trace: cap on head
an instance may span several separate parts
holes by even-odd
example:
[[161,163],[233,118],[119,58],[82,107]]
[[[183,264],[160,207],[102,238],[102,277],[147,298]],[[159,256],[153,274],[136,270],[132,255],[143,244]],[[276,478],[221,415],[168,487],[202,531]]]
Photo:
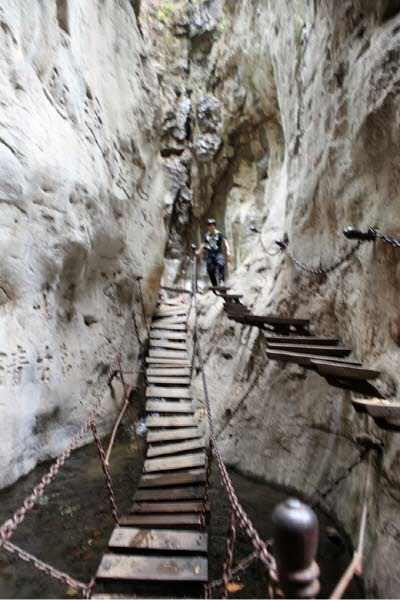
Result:
[[207,224],[208,225],[216,225],[216,220],[212,218],[210,219],[208,219]]

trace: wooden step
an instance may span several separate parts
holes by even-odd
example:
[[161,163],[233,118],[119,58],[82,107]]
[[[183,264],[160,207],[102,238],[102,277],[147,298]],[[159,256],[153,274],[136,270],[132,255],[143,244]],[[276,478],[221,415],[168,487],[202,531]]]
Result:
[[160,331],[164,330],[179,331],[186,331],[187,329],[185,324],[177,324],[165,323],[165,324],[158,321],[156,322],[158,323],[151,325],[151,330],[156,330]]
[[146,363],[153,365],[158,365],[163,368],[176,367],[191,367],[191,361],[187,359],[184,360],[180,359],[163,358],[151,357],[146,357]]
[[160,349],[166,348],[174,350],[183,351],[187,351],[187,347],[186,343],[182,343],[180,342],[162,339],[151,339],[150,342],[150,347],[153,349],[159,348]]
[[156,350],[150,349],[149,351],[149,355],[151,358],[155,358],[174,359],[187,360],[188,356],[187,351],[162,350]]
[[203,437],[198,427],[192,427],[188,428],[173,429],[161,431],[151,431],[147,433],[147,442],[150,443],[179,440],[185,440]]
[[328,375],[323,375],[328,384],[334,387],[351,391],[360,394],[364,396],[374,397],[384,399],[385,395],[380,392],[377,388],[366,380],[351,379],[332,377]]
[[180,306],[176,306],[178,307],[170,307],[161,309],[157,309],[155,313],[154,314],[154,318],[158,318],[176,316],[184,315],[186,316],[188,312],[188,307]]
[[187,451],[205,448],[206,442],[204,438],[197,439],[171,444],[163,444],[155,446],[149,446],[147,452],[147,457],[152,457],[165,455],[170,454],[176,454]]
[[[134,502],[130,511],[132,513],[141,514],[154,513],[163,514],[180,513],[178,514],[191,513],[199,513],[203,512],[204,508],[203,502],[199,501],[178,501],[172,502],[168,501],[160,502]],[[206,510],[209,511],[209,506],[207,503]]]
[[146,404],[146,412],[169,413],[192,413],[194,412],[192,403],[185,401],[171,401],[173,402],[162,401],[148,400]]
[[351,353],[351,349],[343,347],[337,346],[324,346],[310,345],[300,344],[298,345],[294,344],[268,343],[268,348],[283,351],[287,351],[293,353],[299,353],[312,354],[322,356],[335,356],[339,357],[343,356],[347,356]]
[[175,316],[165,317],[161,319],[156,319],[152,321],[152,326],[156,327],[158,323],[163,325],[166,324],[185,324],[187,320],[187,315],[182,315],[184,316]]
[[353,366],[315,360],[311,360],[313,366],[315,366],[318,373],[323,376],[327,375],[341,379],[356,379],[360,380],[367,379],[374,379],[380,375],[380,371],[365,368],[361,366]]
[[194,467],[204,467],[206,462],[204,451],[197,453],[168,457],[147,459],[144,463],[144,472],[148,473],[164,471],[171,471],[181,469],[190,469]]
[[307,345],[330,346],[335,346],[341,344],[340,340],[336,338],[329,338],[309,336],[280,336],[278,335],[274,336],[266,335],[265,338],[268,344],[273,343],[298,344],[297,345],[303,344]]
[[193,513],[191,514],[173,514],[151,515],[145,515],[133,514],[121,516],[119,522],[120,526],[137,527],[137,526],[156,527],[190,527],[191,529],[195,526],[202,527],[202,515],[198,513]]
[[400,404],[392,401],[374,398],[375,399],[367,399],[353,398],[352,401],[353,406],[358,409],[368,413],[371,417],[390,419],[400,419]]
[[189,427],[194,427],[199,423],[191,416],[148,416],[145,421],[147,428],[160,428],[164,427],[168,428]]
[[103,556],[97,572],[96,578],[100,579],[127,580],[175,581],[187,581],[206,582],[208,577],[207,572],[207,559],[200,557],[192,557],[138,556],[108,553]]
[[147,376],[168,377],[190,377],[190,368],[159,368],[149,367],[146,371]]
[[272,350],[268,348],[265,351],[268,358],[272,360],[276,360],[284,362],[293,362],[305,367],[316,369],[315,368],[312,363],[313,360],[334,362],[338,364],[350,365],[355,366],[361,365],[360,361],[354,361],[328,358],[325,356],[318,356],[313,354],[285,352],[276,350]]
[[309,319],[288,318],[282,317],[278,317],[270,315],[249,315],[251,316],[245,317],[249,322],[273,325],[290,325],[304,327],[308,326],[310,323]]
[[186,377],[187,378],[171,377],[159,377],[155,376],[147,375],[147,380],[149,384],[154,384],[163,385],[161,384],[184,386],[190,386],[191,382],[190,378]]
[[146,390],[146,397],[161,398],[170,398],[191,399],[192,395],[190,388],[171,388],[159,386],[149,386]]
[[138,485],[139,488],[149,488],[184,485],[190,485],[202,483],[206,482],[206,470],[197,468],[178,473],[160,474],[150,474],[142,475]]
[[195,531],[183,531],[168,529],[145,529],[137,528],[117,527],[113,531],[108,545],[110,549],[143,549],[182,552],[190,552],[207,553],[208,539],[207,533]]
[[136,501],[153,501],[168,500],[172,501],[177,500],[191,500],[204,498],[205,494],[205,489],[204,485],[196,485],[198,486],[169,488],[159,488],[141,489],[136,492],[134,499]]
[[186,342],[187,338],[187,334],[188,333],[184,332],[165,330],[154,329],[150,331],[150,339],[162,339],[177,340],[181,340]]

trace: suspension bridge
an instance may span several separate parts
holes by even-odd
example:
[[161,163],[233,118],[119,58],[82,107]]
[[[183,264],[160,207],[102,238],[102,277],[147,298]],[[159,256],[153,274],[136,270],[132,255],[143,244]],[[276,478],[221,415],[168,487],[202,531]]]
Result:
[[[284,593],[289,597],[313,598],[319,593],[319,569],[315,561],[319,527],[311,509],[295,499],[278,506],[273,516],[274,527],[273,552],[270,541],[262,540],[239,500],[219,450],[215,434],[198,322],[197,297],[197,260],[194,255],[192,290],[168,289],[182,294],[180,298],[160,299],[150,326],[146,322],[140,277],[135,278],[147,340],[141,337],[134,293],[119,346],[86,420],[61,456],[57,458],[23,503],[0,528],[0,548],[27,562],[44,573],[79,591],[83,597],[104,598],[160,597],[160,582],[169,582],[162,595],[169,597],[228,597],[229,583],[242,573],[257,559],[265,570],[266,596],[275,597]],[[92,579],[85,583],[43,561],[11,542],[13,535],[90,428],[103,466],[111,513],[115,523],[107,548]],[[242,302],[242,295],[229,293],[229,288],[214,288],[213,292],[222,300],[227,318],[243,326],[258,327],[263,334],[267,359],[296,363],[321,375],[330,385],[356,392],[359,397],[351,399],[354,409],[370,416],[380,428],[399,432],[400,405],[387,399],[370,381],[379,377],[379,371],[367,367],[355,359],[348,359],[352,351],[337,338],[329,338],[314,333],[309,320],[273,315],[254,315]],[[142,458],[142,472],[128,514],[119,514],[109,461],[117,429],[127,411],[134,420],[130,399],[130,389],[125,381],[122,351],[132,324],[139,344],[145,386],[145,405],[147,434],[145,454]],[[230,516],[226,540],[225,555],[219,579],[210,582],[208,564],[208,530],[210,476],[213,460],[229,500]],[[331,598],[341,598],[354,574],[361,573],[371,475],[372,452],[383,452],[381,441],[364,434],[357,441],[363,449],[358,460],[345,470],[345,477],[368,456],[368,462],[363,501],[359,518],[359,538],[352,560],[332,594]],[[105,450],[97,430],[96,419],[105,391],[115,377],[122,381],[124,400],[110,438],[109,447]],[[357,245],[329,267],[308,267],[288,251],[287,242],[277,242],[278,251],[285,251],[296,267],[315,275],[331,271],[353,256],[363,242],[378,239],[399,248],[400,242],[371,228],[364,233],[353,228],[347,231],[347,238],[357,240]],[[233,560],[238,528],[249,537],[254,551],[234,566]],[[195,405],[192,395],[191,382],[195,364],[201,375],[203,395],[202,406]],[[343,477],[328,484],[321,496],[330,493]]]

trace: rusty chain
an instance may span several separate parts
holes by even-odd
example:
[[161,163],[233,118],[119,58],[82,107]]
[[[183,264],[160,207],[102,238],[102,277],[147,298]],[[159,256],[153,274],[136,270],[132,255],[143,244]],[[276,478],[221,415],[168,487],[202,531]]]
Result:
[[137,279],[138,288],[142,314],[143,322],[144,327],[147,333],[148,337],[150,333],[150,329],[147,323],[146,316],[144,298],[141,282],[142,278],[138,276]]
[[[208,422],[211,449],[216,459],[224,486],[227,493],[232,510],[239,525],[247,534],[260,560],[264,566],[270,579],[276,579],[276,566],[274,558],[267,548],[266,544],[259,536],[252,522],[240,503],[235,491],[230,477],[223,461],[222,456],[216,442],[213,423],[207,382],[205,374],[204,363],[199,341],[199,332],[197,308],[197,302],[195,297],[194,302],[195,313],[194,326],[195,348],[202,380],[202,384]],[[195,255],[194,260],[194,268],[196,274],[197,272],[197,258]]]
[[226,543],[226,551],[223,566],[222,578],[223,582],[223,594],[220,596],[223,598],[228,598],[228,586],[229,580],[228,575],[231,571],[233,560],[234,547],[236,539],[236,535],[235,516],[233,509],[230,515],[230,521]]
[[283,252],[285,252],[294,265],[298,267],[301,270],[309,273],[318,275],[321,274],[327,274],[333,271],[338,268],[353,256],[358,250],[363,243],[363,240],[359,240],[356,245],[351,248],[344,256],[340,258],[335,262],[328,266],[324,267],[312,267],[307,265],[302,262],[290,251],[287,243],[281,240],[275,242]]
[[116,524],[119,525],[118,511],[114,492],[112,482],[110,471],[107,463],[105,454],[104,449],[101,442],[94,419],[92,419],[91,424],[91,428],[102,466],[106,481],[106,485],[108,493],[109,500],[113,517]]
[[83,423],[78,431],[72,438],[64,452],[53,462],[48,471],[34,487],[30,495],[26,497],[22,505],[16,510],[11,518],[4,522],[0,529],[0,548],[5,541],[9,541],[18,527],[24,520],[26,515],[35,505],[39,498],[43,496],[45,488],[49,485],[71,454],[78,446],[90,427],[93,419],[96,415],[99,409],[110,379],[118,367],[118,359],[126,340],[127,335],[129,331],[131,320],[134,314],[135,296],[134,291],[132,291],[132,298],[127,318],[124,327],[120,342],[116,353],[108,368],[105,378],[97,393],[87,420]]
[[[249,555],[247,556],[238,563],[235,567],[230,569],[227,574],[228,581],[232,581],[241,577],[258,558],[258,551],[254,551]],[[222,578],[211,581],[208,585],[210,595],[213,589],[217,589],[223,586],[224,582]]]
[[369,228],[368,231],[373,238],[374,239],[378,239],[385,243],[386,243],[396,248],[400,248],[400,240],[382,233],[377,229],[373,228]]
[[55,568],[19,547],[8,541],[4,541],[3,548],[23,561],[33,564],[38,570],[74,589],[82,591],[85,598],[88,591],[93,586],[92,582],[86,584],[73,578],[66,573]]

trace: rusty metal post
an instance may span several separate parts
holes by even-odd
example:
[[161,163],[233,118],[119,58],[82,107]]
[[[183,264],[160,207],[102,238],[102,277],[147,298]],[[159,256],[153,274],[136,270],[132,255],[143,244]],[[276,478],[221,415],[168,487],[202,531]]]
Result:
[[272,515],[273,529],[273,541],[278,569],[279,580],[286,598],[316,598],[320,588],[319,579],[319,568],[315,560],[318,543],[318,520],[313,510],[298,499],[290,498],[276,507]]

